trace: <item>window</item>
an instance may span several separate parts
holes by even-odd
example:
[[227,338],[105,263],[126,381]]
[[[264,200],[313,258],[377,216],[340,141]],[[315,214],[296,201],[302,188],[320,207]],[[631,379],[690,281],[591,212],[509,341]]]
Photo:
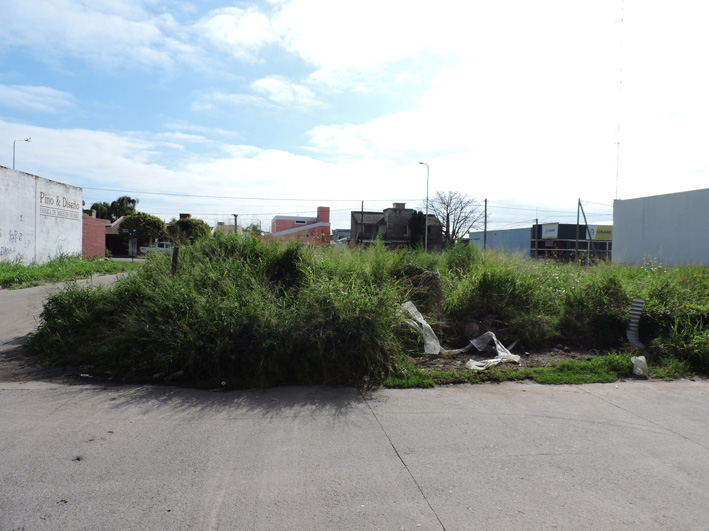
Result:
[[298,224],[302,224],[302,225],[306,224],[306,221],[304,220],[296,220],[295,223]]
[[399,224],[395,224],[393,228],[393,230],[394,234],[399,235],[404,235],[404,236],[408,234],[408,229],[407,225]]

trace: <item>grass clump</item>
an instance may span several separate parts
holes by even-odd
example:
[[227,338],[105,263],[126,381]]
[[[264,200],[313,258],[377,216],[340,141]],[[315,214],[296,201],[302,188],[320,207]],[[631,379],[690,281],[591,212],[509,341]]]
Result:
[[572,384],[595,383],[609,383],[632,374],[633,365],[629,354],[611,352],[605,355],[597,356],[589,361],[585,361],[574,359],[563,360],[553,367],[541,367],[520,369],[512,372],[508,375],[510,379],[529,379],[542,384]]
[[112,274],[139,269],[142,264],[138,262],[131,262],[106,260],[98,258],[90,258],[84,259],[79,255],[61,255],[43,264],[34,263],[27,265],[22,264],[18,261],[12,262],[0,262],[0,287],[5,288],[30,287],[49,282],[59,282],[87,278],[93,275]]
[[384,272],[372,269],[370,260],[350,255],[343,265],[344,271],[312,249],[296,245],[260,244],[256,239],[219,237],[181,248],[177,274],[172,276],[168,257],[152,255],[135,275],[119,280],[113,288],[66,289],[50,298],[42,315],[42,325],[30,341],[30,347],[54,363],[91,364],[97,371],[108,370],[130,374],[133,379],[143,380],[180,372],[191,381],[226,381],[232,387],[259,387],[292,383],[341,383],[384,378],[393,368],[393,358],[402,354],[402,319],[398,310],[400,301],[395,287]]

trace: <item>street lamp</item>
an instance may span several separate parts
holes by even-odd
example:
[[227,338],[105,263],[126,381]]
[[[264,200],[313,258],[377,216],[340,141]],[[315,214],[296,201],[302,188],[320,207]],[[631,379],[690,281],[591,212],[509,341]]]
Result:
[[31,137],[28,138],[23,140],[24,139],[17,139],[13,141],[13,170],[15,170],[15,156],[16,146],[16,142],[19,141],[31,142]]
[[429,201],[429,165],[424,162],[419,162],[419,164],[425,165],[427,169],[427,175],[426,198],[426,204],[425,227],[425,239],[424,248],[426,252],[428,249],[428,223]]

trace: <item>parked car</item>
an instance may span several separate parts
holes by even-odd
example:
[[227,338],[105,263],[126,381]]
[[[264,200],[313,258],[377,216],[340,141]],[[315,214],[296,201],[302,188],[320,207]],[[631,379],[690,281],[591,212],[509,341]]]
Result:
[[140,246],[140,253],[144,254],[155,251],[167,255],[171,255],[173,252],[174,244],[171,242],[155,242],[148,246]]

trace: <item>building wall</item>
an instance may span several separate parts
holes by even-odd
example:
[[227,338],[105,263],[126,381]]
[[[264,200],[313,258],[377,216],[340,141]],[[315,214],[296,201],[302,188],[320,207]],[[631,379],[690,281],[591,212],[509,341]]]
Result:
[[294,240],[304,242],[309,242],[319,244],[331,242],[330,229],[330,207],[317,207],[317,217],[283,216],[278,216],[274,217],[271,223],[271,235],[265,239],[275,240]]
[[43,263],[62,254],[80,254],[82,250],[82,189],[0,166],[0,194],[3,206],[0,210],[0,260]]
[[[495,249],[501,251],[512,253],[523,253],[525,256],[529,256],[531,239],[532,235],[531,228],[522,228],[518,229],[498,230],[491,230],[487,231],[487,249]],[[484,246],[485,238],[484,231],[475,231],[470,233],[470,242],[482,249]]]
[[84,258],[99,257],[104,257],[106,253],[106,225],[110,224],[109,220],[84,216],[82,221],[83,233],[82,253]]
[[614,200],[613,263],[643,263],[651,261],[668,265],[684,263],[709,263],[709,189],[692,191],[626,200]]
[[409,223],[415,210],[405,208],[405,203],[395,203],[393,208],[388,208],[383,211],[384,220],[386,224],[384,238],[390,241],[400,241],[407,244],[410,240],[409,227]]
[[331,239],[330,233],[331,229],[329,223],[317,223],[303,227],[299,226],[295,228],[279,232],[279,233],[265,235],[261,238],[266,241],[278,240],[289,241],[307,242],[319,245],[325,243],[330,243]]
[[271,227],[271,232],[274,233],[317,223],[319,219],[315,218],[277,216],[272,220]]

